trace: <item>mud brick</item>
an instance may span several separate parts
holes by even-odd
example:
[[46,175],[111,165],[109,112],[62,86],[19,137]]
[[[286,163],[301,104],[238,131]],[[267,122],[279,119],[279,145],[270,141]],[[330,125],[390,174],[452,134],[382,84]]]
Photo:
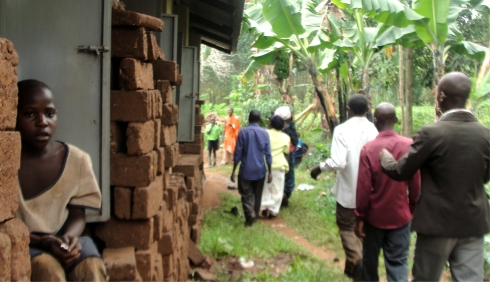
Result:
[[133,190],[132,188],[120,187],[115,187],[114,190],[114,214],[117,218],[122,219],[131,219],[131,211],[133,194]]
[[203,144],[199,144],[185,143],[186,144],[182,144],[183,152],[181,153],[188,154],[193,154],[197,155],[203,153],[204,147],[204,145]]
[[196,105],[200,105],[201,106],[205,104],[205,100],[196,100],[195,104],[196,102]]
[[169,255],[165,256],[162,255],[162,263],[164,275],[165,276],[164,281],[176,281],[178,280],[174,278],[175,275],[174,270],[175,272],[174,265],[174,259],[173,255]]
[[167,232],[163,234],[161,239],[158,242],[158,252],[162,254],[164,256],[170,255],[170,254],[174,253],[175,241],[175,236],[174,232],[170,231],[172,232]]
[[171,169],[166,169],[164,173],[164,186],[166,190],[167,188],[168,186],[169,188],[170,183],[169,185],[170,181]]
[[173,168],[173,172],[176,173],[182,173],[186,176],[188,177],[192,177],[196,175],[196,170],[198,170],[199,162],[199,156],[197,155],[192,155],[184,154],[179,157],[177,163]]
[[155,35],[151,32],[147,32],[148,46],[148,61],[163,60],[165,60],[165,57],[157,42]]
[[197,215],[199,212],[199,205],[196,203],[192,203],[192,207],[191,214],[193,215]]
[[112,42],[111,47],[112,57],[135,58],[144,61],[148,60],[148,42],[146,30],[142,27],[112,27]]
[[155,277],[152,277],[152,281],[163,281],[164,279],[164,275],[162,262],[162,258],[161,254],[156,254],[154,255],[155,265],[155,269],[154,274],[155,272]]
[[154,119],[154,149],[157,150],[160,146],[161,134],[162,130],[161,121],[160,119],[156,119],[155,121]]
[[203,128],[202,127],[200,124],[199,126],[195,126],[195,128],[194,133],[197,134],[202,133]]
[[178,199],[178,189],[175,187],[171,185],[170,184],[169,189],[166,190],[166,196],[167,194],[166,201],[168,209],[169,210],[173,211]]
[[169,146],[177,142],[177,126],[175,125],[162,125],[161,128],[161,133],[160,146]]
[[13,218],[18,208],[19,203],[18,199],[18,195],[20,188],[18,180],[11,180],[10,182],[0,185],[0,222],[9,219]]
[[178,121],[178,106],[173,104],[163,104],[162,111],[162,124],[167,125],[175,125]]
[[154,166],[157,155],[152,152],[141,156],[128,156],[124,154],[111,154],[110,164],[111,184],[113,186],[136,187],[142,187],[147,186],[154,180],[156,173]]
[[157,213],[163,200],[163,176],[157,176],[153,182],[149,186],[145,187],[138,187],[134,189],[133,198],[132,219],[148,219],[155,216]]
[[161,119],[163,115],[163,105],[164,103],[160,94],[156,93],[155,113],[155,119]]
[[195,105],[195,114],[196,116],[200,114],[201,114],[201,107],[199,105]]
[[163,220],[162,231],[163,233],[168,232],[174,228],[173,215],[173,211],[168,208],[168,204],[165,202],[163,202],[162,207],[162,212]]
[[195,126],[200,126],[204,125],[205,119],[203,114],[198,114],[200,115],[196,115],[195,120]]
[[175,82],[171,82],[172,85],[175,86],[181,86],[183,81],[183,79],[184,79],[182,74],[179,74],[178,73],[177,78]]
[[126,133],[127,141],[127,151],[128,155],[143,155],[149,153],[154,148],[155,128],[155,124],[153,120],[150,120],[144,123],[130,122],[127,129]]
[[172,87],[169,81],[167,80],[156,80],[155,85],[155,89],[158,89],[160,92],[162,99],[163,103],[173,104],[173,94]]
[[193,177],[188,177],[185,179],[186,185],[187,190],[194,190],[195,184],[195,178]]
[[136,250],[135,254],[137,269],[140,274],[143,281],[151,281],[152,277],[156,275],[153,273],[155,270],[155,262],[154,255],[157,254],[158,245],[156,241],[150,249],[144,250]]
[[179,146],[177,143],[170,146],[165,147],[165,168],[168,168],[173,167],[177,164],[179,155]]
[[194,193],[196,192],[188,190],[186,193],[186,201],[190,203],[192,203],[194,199],[195,194]]
[[146,220],[119,220],[115,218],[111,218],[109,221],[97,224],[96,229],[96,236],[106,243],[106,247],[111,248],[121,248],[131,246],[137,249],[147,249],[151,247],[153,242],[153,226],[154,228],[153,218]]
[[163,30],[164,24],[161,19],[144,14],[137,13],[135,12],[112,8],[112,26],[138,26],[143,27],[147,30],[152,31],[156,31],[160,32]]
[[17,54],[11,41],[0,37],[0,108],[2,109],[0,112],[0,130],[12,130],[15,128],[17,112],[17,71],[15,67],[18,63],[19,59]]
[[160,95],[158,90],[139,90],[137,91],[111,91],[111,121],[140,122],[145,122],[151,120],[154,116],[154,99],[155,95]]
[[172,61],[159,60],[157,61],[153,61],[154,79],[157,80],[168,80],[170,83],[172,85],[176,83],[178,79],[179,71],[179,66],[176,62]]
[[151,63],[145,63],[135,59],[131,58],[125,58],[120,62],[119,77],[119,81],[121,90],[128,91],[154,89],[153,74],[153,67]]
[[197,223],[197,215],[193,215],[189,216],[188,222],[188,226],[191,227],[195,224]]
[[[0,233],[0,250],[2,250],[0,253],[0,281],[11,281],[11,243],[10,238],[7,234]],[[26,262],[29,263],[29,261]]]
[[200,239],[201,234],[201,230],[200,226],[196,225],[193,225],[191,229],[191,240],[196,244],[198,244]]
[[108,274],[110,278],[110,281],[132,281],[136,280],[137,276],[137,268],[136,264],[135,251],[134,247],[125,247],[123,248],[107,248],[103,250],[103,259],[107,266]]
[[29,281],[31,272],[29,261],[30,261],[29,249],[30,235],[29,231],[26,225],[21,221],[17,219],[12,219],[0,224],[0,233],[3,233],[9,236],[11,244],[11,260],[10,269],[11,271],[10,280],[15,281]]
[[164,216],[163,205],[163,201],[160,205],[159,209],[156,214],[154,218],[154,233],[153,237],[156,241],[160,240],[163,234]]
[[18,176],[18,171],[20,167],[20,163],[21,141],[19,132],[4,132],[0,132],[0,186],[1,186],[14,180],[17,180]]
[[[164,174],[165,156],[164,148],[162,147],[158,147],[155,151],[157,152],[158,158],[157,171],[157,175],[162,175]],[[163,187],[165,190],[165,180],[164,183]]]
[[122,152],[126,152],[126,136],[127,123],[121,122],[110,122],[110,150],[111,154],[114,154]]

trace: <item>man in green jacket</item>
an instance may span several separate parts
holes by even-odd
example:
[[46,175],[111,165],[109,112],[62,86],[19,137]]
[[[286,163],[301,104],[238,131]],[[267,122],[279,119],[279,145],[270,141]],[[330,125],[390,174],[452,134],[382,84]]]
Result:
[[[221,134],[221,128],[216,124],[216,120],[214,116],[210,116],[210,123],[206,126],[204,131],[207,137],[208,143],[208,153],[209,167],[216,166],[216,152],[219,148],[219,137]],[[214,158],[214,162],[212,162],[212,158],[211,153],[213,153]]]

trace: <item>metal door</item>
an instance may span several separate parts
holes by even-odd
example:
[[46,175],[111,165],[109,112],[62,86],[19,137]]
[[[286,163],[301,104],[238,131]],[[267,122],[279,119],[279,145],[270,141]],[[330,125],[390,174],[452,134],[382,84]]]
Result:
[[[110,45],[111,27],[111,0],[0,0],[0,36],[12,41],[20,59],[18,70],[19,80],[34,78],[44,82],[52,89],[58,111],[58,127],[55,138],[72,144],[90,154],[93,164],[93,168],[103,194],[102,210],[98,213],[93,212],[86,218],[90,221],[108,220],[110,210],[109,187],[109,133],[110,55],[107,51]],[[103,46],[99,51],[79,51],[79,46],[92,46],[93,50]]]
[[183,75],[183,79],[178,98],[179,113],[178,130],[178,142],[194,142],[195,110],[195,103],[197,96],[197,86],[198,72],[197,68],[198,54],[196,47],[182,47],[181,74]]
[[177,54],[178,32],[178,15],[168,14],[162,14],[161,17],[164,23],[164,29],[157,38],[159,39],[159,43],[161,48],[165,55],[165,59],[171,61],[177,61]]

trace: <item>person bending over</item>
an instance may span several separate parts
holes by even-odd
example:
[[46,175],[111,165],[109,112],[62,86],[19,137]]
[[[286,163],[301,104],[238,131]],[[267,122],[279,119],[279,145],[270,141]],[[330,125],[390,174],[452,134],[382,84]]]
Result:
[[18,82],[19,98],[16,130],[20,131],[22,144],[19,180],[21,191],[19,195],[19,208],[15,216],[26,224],[30,233],[30,242],[29,249],[32,268],[31,281],[64,281],[68,280],[85,281],[107,281],[106,268],[92,240],[87,237],[80,237],[85,227],[85,209],[99,209],[101,204],[101,194],[93,172],[89,155],[76,147],[53,139],[57,125],[57,115],[52,92],[46,84],[36,80],[26,80]]

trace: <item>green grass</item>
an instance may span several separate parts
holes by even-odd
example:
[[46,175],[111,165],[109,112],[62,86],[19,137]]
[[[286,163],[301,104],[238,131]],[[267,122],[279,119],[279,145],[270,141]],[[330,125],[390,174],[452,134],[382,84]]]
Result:
[[[221,194],[222,203],[219,208],[206,211],[201,240],[199,246],[203,253],[218,259],[231,256],[244,257],[251,260],[260,259],[268,260],[280,253],[289,254],[295,258],[285,272],[276,277],[268,271],[253,274],[245,273],[239,280],[244,281],[347,281],[341,270],[313,257],[293,241],[281,233],[258,222],[251,227],[244,227],[244,216],[235,216],[230,213],[231,208],[236,206],[242,214],[240,198],[233,195]],[[217,269],[218,281],[229,280],[225,269]]]

